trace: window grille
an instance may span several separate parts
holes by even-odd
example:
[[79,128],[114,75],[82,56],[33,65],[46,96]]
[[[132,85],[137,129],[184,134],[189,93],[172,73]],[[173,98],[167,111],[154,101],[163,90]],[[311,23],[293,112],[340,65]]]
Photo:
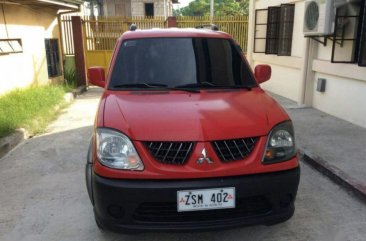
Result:
[[48,76],[49,78],[56,77],[61,75],[61,71],[60,58],[59,52],[58,39],[46,39],[45,41],[46,55],[47,62]]
[[358,58],[358,65],[361,66],[365,66],[366,68],[366,2],[364,2],[364,8],[362,14],[363,15],[362,19],[362,23],[360,33],[359,53]]
[[280,24],[278,42],[278,55],[283,56],[291,56],[292,42],[292,38],[293,32],[295,5],[293,4],[283,4],[282,6],[281,4]]
[[279,37],[280,22],[281,12],[281,8],[279,7],[269,7],[268,10],[267,30],[266,41],[266,48],[265,53],[268,54],[278,54],[278,49],[279,41],[278,43]]
[[265,53],[266,47],[266,37],[267,25],[267,21],[268,9],[257,9],[255,13],[255,21],[254,40],[254,48],[253,52],[256,53]]
[[267,9],[260,9],[256,10],[255,19],[254,46],[254,53],[258,53],[275,54],[282,56],[291,56],[292,42],[294,20],[295,4],[282,4],[281,6],[271,7]]
[[21,53],[23,52],[22,43],[21,39],[0,39],[0,55],[4,54],[17,53]]

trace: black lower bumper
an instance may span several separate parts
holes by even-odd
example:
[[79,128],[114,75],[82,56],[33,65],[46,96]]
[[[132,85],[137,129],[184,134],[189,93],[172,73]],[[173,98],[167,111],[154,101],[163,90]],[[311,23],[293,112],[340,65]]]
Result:
[[[126,232],[163,230],[165,231],[204,230],[234,227],[246,225],[264,224],[269,225],[285,221],[294,214],[294,203],[299,182],[300,174],[299,168],[280,172],[232,177],[185,180],[121,180],[107,179],[96,175],[87,164],[87,174],[88,190],[93,204],[96,220],[103,227],[116,231]],[[177,190],[188,190],[214,188],[219,187],[235,187],[236,193],[236,207],[231,209],[185,212],[177,212]]]

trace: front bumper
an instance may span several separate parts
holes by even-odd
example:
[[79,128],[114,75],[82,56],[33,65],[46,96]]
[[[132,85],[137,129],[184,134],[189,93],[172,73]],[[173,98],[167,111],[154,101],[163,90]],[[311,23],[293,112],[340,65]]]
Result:
[[[203,179],[175,180],[126,180],[108,179],[97,175],[92,171],[91,164],[87,164],[87,185],[90,197],[93,204],[96,220],[100,225],[111,230],[124,232],[151,231],[163,230],[168,231],[203,230],[234,227],[246,225],[263,224],[269,225],[285,221],[294,214],[294,204],[300,177],[300,169],[296,168],[291,170],[271,173],[241,176]],[[232,209],[186,212],[177,213],[177,190],[183,190],[206,189],[220,187],[236,187],[236,207]]]

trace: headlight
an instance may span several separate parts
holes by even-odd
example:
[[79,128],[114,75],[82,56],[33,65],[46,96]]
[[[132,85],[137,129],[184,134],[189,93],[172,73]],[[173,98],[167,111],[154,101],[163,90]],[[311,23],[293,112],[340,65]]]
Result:
[[266,164],[279,162],[286,161],[290,159],[296,155],[296,151],[293,126],[291,121],[288,121],[281,123],[273,128],[269,135],[263,159],[263,163]]
[[96,129],[96,141],[97,155],[101,163],[106,166],[112,168],[116,169],[135,170],[143,170],[144,168],[143,164],[139,157],[137,152],[129,138],[121,133],[109,129],[101,128]]

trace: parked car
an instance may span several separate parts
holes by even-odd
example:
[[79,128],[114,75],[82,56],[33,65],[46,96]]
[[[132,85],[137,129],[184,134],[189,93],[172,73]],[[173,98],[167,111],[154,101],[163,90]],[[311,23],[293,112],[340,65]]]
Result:
[[87,70],[90,83],[104,88],[97,113],[86,165],[86,183],[98,227],[125,232],[165,230],[205,230],[258,224],[271,225],[288,220],[294,214],[294,203],[299,183],[300,173],[292,122],[284,110],[258,86],[271,77],[271,68],[267,65],[258,65],[252,72],[240,48],[230,35],[219,31],[203,29],[128,30],[117,42],[107,77],[103,68],[94,67]]

